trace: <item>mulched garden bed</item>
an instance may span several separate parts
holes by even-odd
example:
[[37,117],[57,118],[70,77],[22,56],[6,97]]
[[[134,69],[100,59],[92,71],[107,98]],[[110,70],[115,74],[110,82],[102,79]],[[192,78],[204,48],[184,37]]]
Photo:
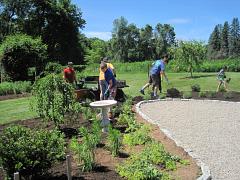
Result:
[[[96,167],[90,172],[81,172],[78,167],[73,158],[72,159],[72,170],[73,180],[84,179],[91,180],[89,179],[106,180],[106,179],[113,180],[111,179],[118,180],[122,179],[115,170],[116,165],[127,159],[132,152],[139,152],[144,148],[140,145],[132,148],[128,148],[124,147],[119,156],[120,157],[112,157],[111,153],[105,147],[107,134],[102,133],[102,139],[101,144],[98,145],[95,156],[96,160]],[[182,149],[178,147],[161,132],[158,127],[148,123],[143,120],[140,116],[136,115],[137,121],[140,122],[149,124],[153,128],[151,132],[151,136],[158,141],[159,141],[165,146],[166,150],[173,154],[178,156],[183,159],[189,160],[190,164],[185,166],[178,166],[177,170],[170,173],[174,179],[195,179],[199,176],[200,170],[193,159],[185,153]],[[15,122],[3,125],[0,125],[0,134],[3,129],[13,124],[17,124],[33,129],[38,129],[42,128],[47,129],[54,129],[54,124],[50,122],[47,123],[38,118],[21,121],[15,121]],[[49,174],[44,177],[35,178],[37,180],[67,180],[66,169],[66,161],[63,161],[56,164],[49,170]],[[65,141],[69,144],[71,137],[77,134],[77,129],[82,126],[91,128],[91,122],[85,120],[81,117],[78,122],[73,123],[74,125],[69,124],[61,126],[61,131],[65,133]],[[113,126],[123,132],[126,127],[116,126],[113,121]],[[0,168],[0,179],[3,179],[3,172]],[[66,153],[72,155],[69,149],[67,148]],[[137,97],[135,103],[141,99]]]
[[11,99],[15,99],[19,98],[28,97],[32,94],[29,93],[25,93],[23,94],[16,94],[8,95],[0,96],[0,101]]

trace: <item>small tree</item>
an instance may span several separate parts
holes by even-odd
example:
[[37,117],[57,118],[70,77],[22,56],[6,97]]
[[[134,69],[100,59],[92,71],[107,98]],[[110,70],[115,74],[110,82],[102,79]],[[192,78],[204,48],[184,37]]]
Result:
[[41,72],[43,70],[46,57],[47,57],[47,46],[43,44],[40,38],[33,39],[32,37],[26,35],[20,34],[16,34],[18,35],[7,36],[5,40],[3,42],[0,47],[0,55],[1,59],[0,59],[4,69],[5,73],[9,76],[11,80],[16,81],[27,80],[28,76],[28,68],[31,67],[35,67],[36,69],[37,74]]
[[194,41],[184,42],[183,41],[179,43],[179,47],[170,50],[173,52],[174,58],[176,61],[177,66],[181,66],[183,65],[187,67],[187,71],[191,73],[191,79],[193,76],[193,71],[195,66],[199,66],[202,62],[206,55],[206,49],[205,45],[201,42]]
[[80,112],[81,106],[76,101],[75,103],[73,89],[72,85],[63,81],[62,77],[52,74],[49,75],[39,80],[34,84],[33,91],[32,108],[37,112],[39,116],[49,121],[53,121],[57,127],[58,126],[64,122],[64,117],[67,113],[72,112],[76,112],[76,113]]

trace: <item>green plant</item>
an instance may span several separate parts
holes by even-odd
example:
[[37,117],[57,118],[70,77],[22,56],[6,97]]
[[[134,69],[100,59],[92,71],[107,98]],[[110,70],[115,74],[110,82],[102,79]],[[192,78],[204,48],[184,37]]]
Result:
[[195,84],[191,86],[192,91],[195,92],[200,92],[201,89],[199,84]]
[[82,139],[80,143],[77,138],[73,138],[70,144],[70,147],[74,154],[79,166],[81,167],[82,171],[91,171],[93,168],[95,164],[95,155],[94,151],[96,147],[96,146],[99,142],[99,138],[95,136],[98,134],[91,133],[84,127],[83,127],[79,129],[81,136],[82,134]]
[[40,117],[42,117],[47,120],[49,121],[53,121],[57,127],[58,126],[64,122],[64,116],[70,112],[74,112],[74,110],[77,110],[74,105],[76,103],[74,98],[74,94],[72,85],[63,81],[62,77],[54,75],[55,74],[51,74],[35,82],[32,92],[33,96],[31,104],[32,104],[32,109],[36,111]]
[[150,127],[145,125],[139,125],[141,126],[136,129],[136,130],[124,135],[123,138],[123,144],[126,144],[130,146],[145,144],[147,142],[151,141],[151,139],[149,135],[148,134],[150,131]]
[[216,98],[217,94],[215,91],[210,91],[208,92],[207,93],[207,97],[210,98]]
[[204,98],[207,97],[207,92],[203,91],[202,90],[199,94],[199,98],[200,97]]
[[186,99],[191,99],[192,97],[192,92],[184,92],[183,94],[183,98]]
[[90,120],[96,117],[96,113],[93,111],[94,110],[88,107],[82,107],[83,118],[86,120]]
[[148,160],[143,157],[142,158],[140,154],[133,154],[125,161],[122,164],[118,165],[116,169],[119,174],[121,177],[125,177],[126,179],[135,180],[155,179],[168,180],[170,180],[170,178],[168,174],[161,172]]
[[161,165],[167,169],[168,170],[176,170],[177,166],[176,167],[176,162],[178,162],[182,164],[186,164],[187,163],[186,159],[185,161],[176,156],[172,156],[170,153],[166,152],[162,144],[158,142],[154,141],[146,145],[142,152],[140,156],[150,161],[151,163]]
[[31,67],[36,67],[36,71],[38,75],[42,70],[43,70],[45,61],[47,57],[47,45],[43,44],[40,38],[36,38],[34,39],[30,36],[22,34],[15,34],[17,35],[13,35],[7,36],[0,46],[0,56],[2,57],[1,61],[3,65],[5,73],[12,79],[10,80],[16,81],[27,80],[28,78],[28,68]]
[[42,130],[38,130],[38,131],[23,127],[19,126],[13,126],[5,129],[2,131],[0,139],[0,161],[2,166],[6,171],[8,176],[12,177],[13,173],[18,172],[24,177],[27,178],[31,175],[33,176],[41,175],[46,173],[48,169],[50,169],[54,162],[58,160],[63,159],[64,155],[64,149],[65,141],[63,135],[59,131],[55,130],[50,131]]
[[56,62],[51,62],[47,63],[47,64],[44,71],[44,75],[48,75],[52,73],[58,74],[62,72],[63,70],[63,69],[62,65]]
[[110,126],[109,125],[109,130],[107,140],[107,145],[111,152],[113,156],[117,156],[119,154],[119,150],[121,146],[121,132],[118,130],[114,129]]
[[222,86],[219,88],[219,92],[227,92],[225,88]]

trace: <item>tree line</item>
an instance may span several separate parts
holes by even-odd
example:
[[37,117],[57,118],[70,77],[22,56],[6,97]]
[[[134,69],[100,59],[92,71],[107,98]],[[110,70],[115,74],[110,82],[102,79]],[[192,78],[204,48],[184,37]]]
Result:
[[210,36],[208,43],[208,54],[207,54],[209,59],[217,59],[232,58],[239,57],[240,55],[240,29],[239,22],[238,18],[233,18],[232,22],[230,24],[227,20],[224,24],[220,24],[216,25],[213,31]]

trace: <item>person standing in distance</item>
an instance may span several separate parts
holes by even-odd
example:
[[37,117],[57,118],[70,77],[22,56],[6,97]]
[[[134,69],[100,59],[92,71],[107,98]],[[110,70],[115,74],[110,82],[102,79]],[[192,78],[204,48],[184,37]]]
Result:
[[161,80],[163,79],[163,75],[164,77],[168,84],[169,84],[169,81],[167,77],[165,72],[165,68],[166,64],[168,64],[169,59],[168,55],[164,55],[162,60],[156,60],[151,68],[150,73],[149,82],[142,87],[139,91],[144,95],[145,95],[144,90],[152,84],[153,96],[153,98],[157,98],[157,95],[158,87],[161,93]]
[[73,84],[75,81],[75,85],[77,83],[75,71],[73,68],[73,64],[72,62],[68,62],[68,67],[64,69],[64,70],[63,74],[64,73],[63,77],[66,82],[69,83]]

